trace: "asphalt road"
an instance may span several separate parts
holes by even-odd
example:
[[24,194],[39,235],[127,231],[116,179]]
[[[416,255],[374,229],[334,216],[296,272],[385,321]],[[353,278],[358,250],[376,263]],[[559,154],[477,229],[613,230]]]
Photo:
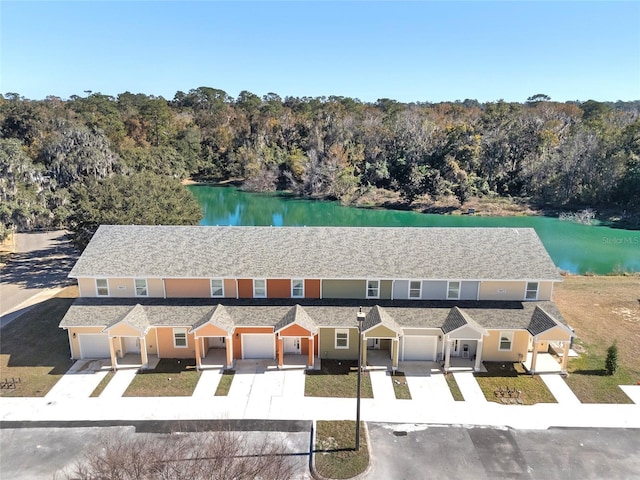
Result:
[[[17,234],[16,252],[10,256],[6,264],[0,268],[0,313],[2,326],[17,316],[7,313],[14,311],[30,299],[51,289],[66,286],[73,283],[66,277],[78,257],[78,252],[67,239],[65,230],[25,233]],[[20,312],[26,310],[21,307]]]
[[378,480],[397,479],[437,479],[452,478],[457,480],[510,479],[532,479],[627,480],[640,479],[640,429],[580,429],[518,430],[487,428],[470,428],[451,426],[400,425],[369,423],[369,431],[372,448],[372,467],[366,478]]

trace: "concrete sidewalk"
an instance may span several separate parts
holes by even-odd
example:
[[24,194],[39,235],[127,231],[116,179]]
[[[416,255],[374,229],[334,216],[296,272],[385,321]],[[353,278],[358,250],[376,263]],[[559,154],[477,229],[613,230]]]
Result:
[[580,404],[580,401],[561,376],[553,374],[541,374],[540,377],[559,403],[573,405]]

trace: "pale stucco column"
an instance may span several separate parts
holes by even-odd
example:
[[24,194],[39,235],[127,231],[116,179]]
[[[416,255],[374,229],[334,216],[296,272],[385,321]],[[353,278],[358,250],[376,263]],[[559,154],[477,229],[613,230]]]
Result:
[[482,356],[483,340],[482,339],[478,340],[477,339],[476,354],[475,363],[474,367],[474,371],[478,372],[480,370],[482,362]]
[[400,339],[396,338],[392,340],[392,371],[394,372],[397,370],[399,362],[399,340]]
[[362,355],[362,368],[366,370],[367,354],[367,340],[363,334],[360,338],[361,343]]
[[227,368],[230,369],[233,367],[233,336],[229,334],[226,338],[225,346],[226,344],[226,350]]
[[308,338],[308,367],[310,368],[314,368],[314,339],[313,335]]
[[444,372],[447,373],[450,367],[450,362],[451,344],[451,340],[447,337],[445,337],[445,359]]
[[282,367],[284,365],[283,358],[284,354],[283,349],[283,337],[279,336],[277,337],[278,355],[278,367]]
[[538,342],[537,338],[534,337],[533,345],[532,358],[530,372],[532,375],[535,374],[536,365],[537,361],[538,347]]
[[140,348],[141,358],[142,368],[148,368],[148,357],[147,350],[146,339],[143,335],[139,340],[140,340]]
[[111,362],[113,370],[117,370],[118,365],[117,362],[117,355],[116,350],[114,344],[114,338],[110,337],[109,338],[109,344],[110,350]]
[[201,339],[200,337],[196,337],[194,336],[195,349],[196,365],[196,369],[199,370],[201,369]]
[[567,372],[567,361],[569,354],[570,345],[570,341],[564,341],[563,344],[563,355],[561,363],[561,373],[566,374]]

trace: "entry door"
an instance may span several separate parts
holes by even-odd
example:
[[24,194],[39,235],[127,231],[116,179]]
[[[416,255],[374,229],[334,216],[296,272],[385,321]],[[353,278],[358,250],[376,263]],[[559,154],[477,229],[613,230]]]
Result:
[[301,354],[300,338],[298,337],[283,337],[284,347],[284,354]]
[[140,353],[140,339],[136,337],[124,337],[124,341],[125,353]]
[[376,338],[371,338],[367,339],[367,349],[372,350],[379,350],[380,348],[380,339]]
[[459,348],[460,350],[460,345],[458,340],[454,340],[451,351],[451,356],[455,356],[456,357],[460,355],[460,353]]

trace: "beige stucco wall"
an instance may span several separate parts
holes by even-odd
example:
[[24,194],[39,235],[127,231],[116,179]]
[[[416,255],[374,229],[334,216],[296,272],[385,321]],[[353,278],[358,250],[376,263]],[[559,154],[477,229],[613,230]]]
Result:
[[392,293],[392,286],[393,282],[390,280],[381,280],[380,283],[380,298],[383,299],[391,299]]
[[159,278],[148,278],[147,281],[148,293],[150,297],[154,297],[161,298],[164,296],[164,291],[163,280]]
[[570,341],[571,335],[568,331],[559,327],[555,327],[537,336],[538,341]]
[[322,298],[343,298],[364,299],[366,296],[366,280],[322,280]]
[[79,297],[96,297],[95,280],[92,278],[79,278],[77,279],[79,290]]
[[[68,329],[68,332],[70,347],[71,358],[76,359],[80,358],[80,354],[79,337],[80,334],[94,334],[101,333],[104,328],[102,325],[97,327],[72,327]],[[76,333],[76,338],[72,338],[74,333]]]
[[226,298],[236,298],[237,294],[236,282],[235,279],[225,279],[223,280],[224,288],[224,294]]
[[135,297],[134,280],[131,278],[108,278],[109,292],[110,297]]
[[[526,360],[529,342],[529,332],[521,330],[490,330],[488,336],[483,337],[482,361],[510,361],[514,362]],[[512,347],[510,351],[499,351],[499,338],[502,331],[510,331],[514,332]]]
[[141,333],[139,330],[131,326],[124,322],[122,322],[110,328],[107,332],[110,336],[127,336],[138,337]]
[[164,279],[166,294],[167,298],[210,298],[211,294],[210,281],[209,279]]
[[378,325],[364,334],[365,338],[397,338],[397,333],[383,325]]
[[538,300],[551,300],[552,298],[553,282],[540,282],[539,285]]
[[510,281],[483,281],[480,285],[480,300],[524,300],[526,282]]
[[319,335],[319,352],[320,358],[343,359],[350,359],[357,360],[358,356],[358,332],[357,328],[350,328],[349,330],[348,349],[335,349],[335,329],[331,328],[321,328]]

